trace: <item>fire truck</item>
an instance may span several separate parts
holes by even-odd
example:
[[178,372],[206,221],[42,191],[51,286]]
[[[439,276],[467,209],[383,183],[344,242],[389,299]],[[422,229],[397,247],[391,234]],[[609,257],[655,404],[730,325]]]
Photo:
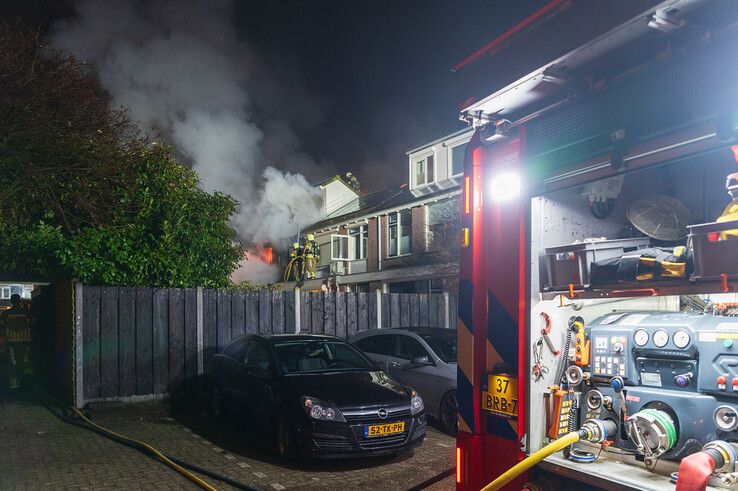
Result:
[[456,482],[458,490],[582,487],[588,485],[610,489],[674,489],[735,488],[737,482],[738,416],[738,241],[733,240],[738,224],[730,209],[738,188],[738,3],[734,0],[554,0],[455,67],[463,120],[477,129],[466,152],[462,202],[462,241],[458,323],[458,423]]

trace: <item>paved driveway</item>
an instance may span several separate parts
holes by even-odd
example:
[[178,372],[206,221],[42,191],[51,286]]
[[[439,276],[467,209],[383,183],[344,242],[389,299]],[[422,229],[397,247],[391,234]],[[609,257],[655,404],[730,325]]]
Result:
[[[161,403],[127,404],[92,408],[92,419],[117,432],[146,441],[165,452],[264,490],[307,489],[349,490],[370,489],[404,490],[454,465],[454,439],[430,427],[425,443],[411,456],[391,458],[354,459],[345,461],[309,461],[287,466],[271,458],[263,438],[245,429],[240,422],[213,423],[204,413],[195,411],[172,411],[168,405]],[[33,401],[0,401],[0,489],[106,489],[182,489],[194,488],[189,481],[163,465],[133,450],[88,431],[62,422],[44,407]],[[428,489],[453,489],[453,479],[448,479]],[[230,489],[225,484],[206,479],[219,489]]]

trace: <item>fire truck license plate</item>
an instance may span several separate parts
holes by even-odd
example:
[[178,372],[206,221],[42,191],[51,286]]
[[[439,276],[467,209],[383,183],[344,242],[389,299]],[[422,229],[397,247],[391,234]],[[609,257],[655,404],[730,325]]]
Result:
[[482,404],[483,408],[491,412],[510,417],[517,417],[518,413],[517,402],[518,404],[518,382],[517,378],[503,375],[489,375],[488,380],[488,392],[483,392],[483,397]]

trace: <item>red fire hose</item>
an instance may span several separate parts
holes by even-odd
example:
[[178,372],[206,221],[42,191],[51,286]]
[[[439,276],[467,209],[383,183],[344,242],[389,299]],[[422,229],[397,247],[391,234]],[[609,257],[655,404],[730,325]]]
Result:
[[707,483],[715,468],[715,463],[713,458],[706,452],[697,452],[682,459],[680,464],[676,486],[676,491],[705,491]]

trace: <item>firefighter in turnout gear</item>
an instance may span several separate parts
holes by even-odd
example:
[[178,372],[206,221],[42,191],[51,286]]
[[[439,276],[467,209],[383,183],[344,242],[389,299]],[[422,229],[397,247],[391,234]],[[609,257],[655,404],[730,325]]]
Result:
[[[295,281],[298,282],[302,279],[303,275],[303,251],[300,246],[299,242],[294,242],[291,249],[290,254],[290,264],[291,274]],[[286,276],[289,278],[289,274]]]
[[317,263],[320,258],[320,250],[313,234],[307,234],[305,245],[303,249],[303,253],[305,273],[305,277],[308,279],[315,279],[317,276]]
[[0,313],[0,327],[4,331],[7,344],[7,355],[10,370],[9,381],[9,389],[18,389],[24,376],[32,375],[33,371],[31,364],[31,315],[21,304],[20,295],[14,293],[11,297],[11,308]]

